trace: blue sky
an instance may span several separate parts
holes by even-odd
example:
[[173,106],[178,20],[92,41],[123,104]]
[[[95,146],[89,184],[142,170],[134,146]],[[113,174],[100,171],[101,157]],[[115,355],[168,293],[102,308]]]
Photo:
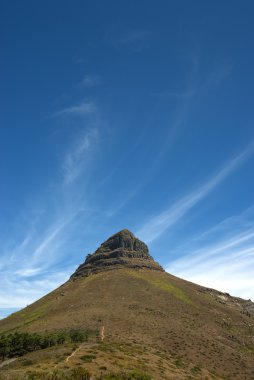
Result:
[[0,19],[1,66],[0,77],[0,170],[1,176],[0,199],[0,317],[29,304],[65,281],[89,252],[93,252],[105,238],[126,227],[148,243],[151,253],[169,272],[192,281],[246,298],[254,299],[254,184],[253,175],[254,153],[254,120],[253,103],[254,31],[253,18],[254,6],[252,1],[132,1],[22,1],[1,2]]

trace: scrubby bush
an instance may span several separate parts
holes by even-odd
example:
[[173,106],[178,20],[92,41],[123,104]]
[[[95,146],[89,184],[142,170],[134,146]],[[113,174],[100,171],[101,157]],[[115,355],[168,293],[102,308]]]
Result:
[[86,341],[88,337],[87,332],[78,330],[71,330],[69,334],[70,337],[72,342],[81,342]]
[[80,357],[81,360],[86,363],[89,363],[93,361],[94,358],[95,360],[96,356],[94,355],[84,355]]
[[70,379],[77,380],[89,380],[91,379],[91,375],[90,374],[85,368],[79,367],[80,368],[76,368],[71,371],[71,375]]

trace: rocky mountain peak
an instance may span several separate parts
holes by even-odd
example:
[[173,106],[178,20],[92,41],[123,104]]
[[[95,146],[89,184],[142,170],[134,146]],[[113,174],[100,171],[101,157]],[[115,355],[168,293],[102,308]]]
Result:
[[107,270],[124,268],[149,269],[163,271],[163,268],[157,263],[153,259],[150,255],[147,245],[136,237],[133,233],[126,229],[123,229],[112,236],[103,243],[101,245],[93,254],[88,254],[84,263],[80,265],[73,275],[70,277],[73,279],[80,277],[85,277],[92,274]]
[[126,229],[124,229],[115,234],[103,243],[99,249],[107,250],[112,251],[116,249],[122,249],[128,251],[143,251],[148,253],[148,249],[146,245],[138,239],[135,237],[133,233]]

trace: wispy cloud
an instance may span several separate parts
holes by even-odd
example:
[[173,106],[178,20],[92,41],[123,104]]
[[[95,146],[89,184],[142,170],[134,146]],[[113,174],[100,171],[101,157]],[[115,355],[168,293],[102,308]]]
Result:
[[152,34],[152,32],[148,30],[140,29],[135,29],[137,30],[132,30],[125,33],[118,37],[118,41],[119,43],[128,44],[130,43],[143,41],[150,37]]
[[71,150],[67,153],[63,163],[64,183],[69,184],[73,182],[81,173],[84,169],[90,162],[92,154],[96,148],[97,143],[99,134],[98,129],[94,128],[89,128],[84,134],[79,137],[77,141],[75,141],[74,145]]
[[254,266],[254,231],[253,224],[254,218],[253,209],[249,209],[240,215],[228,218],[217,225],[201,234],[199,239],[192,240],[183,247],[179,248],[179,252],[181,252],[181,257],[171,262],[166,266],[166,270],[176,275],[205,286],[215,288],[241,297],[254,299],[254,280],[253,276]]
[[19,276],[24,277],[32,277],[40,273],[41,269],[42,268],[24,268],[20,269],[15,272],[14,273]]
[[[159,148],[153,156],[153,161],[142,171],[142,175],[135,184],[135,189],[127,191],[125,195],[121,197],[120,201],[116,201],[117,206],[112,207],[108,214],[113,216],[129,203],[133,198],[143,190],[148,181],[155,175],[158,168],[162,161],[166,160],[171,151],[171,147],[176,144],[177,140],[184,130],[192,110],[200,104],[200,100],[206,96],[210,92],[213,87],[220,84],[229,74],[229,68],[223,63],[215,67],[206,75],[205,79],[200,80],[198,73],[200,64],[199,54],[195,52],[187,59],[189,74],[187,78],[185,87],[174,90],[170,89],[157,92],[150,93],[159,100],[155,104],[159,107],[161,103],[171,101],[174,97],[178,102],[178,106],[173,120],[168,120],[166,124],[169,126],[165,129],[166,133],[164,134]],[[140,145],[144,144],[147,134],[149,134],[151,126],[155,127],[152,120],[148,120],[150,121],[140,129],[140,134],[136,136],[135,141],[132,145],[131,149],[140,149]],[[114,169],[115,173],[125,160],[129,158],[129,150],[125,158],[122,155],[122,159],[118,161]],[[187,199],[187,197],[181,201],[195,201],[195,199]],[[147,37],[152,35],[152,33],[144,33]],[[147,237],[147,234],[141,229],[140,231]],[[148,237],[147,242],[154,240]],[[110,175],[114,175],[113,170]]]
[[[72,215],[64,209],[59,216],[54,215],[48,226],[43,226],[39,232],[39,233],[32,229],[29,232],[29,241],[26,237],[22,243],[17,242],[16,246],[9,248],[8,254],[4,255],[6,259],[2,260],[1,275],[8,274],[13,274],[17,276],[17,278],[22,278],[33,277],[41,274],[56,262],[61,254],[61,248],[66,242],[66,230],[68,230],[70,225],[74,222],[76,217],[78,216],[79,210],[72,210]],[[52,214],[55,210],[51,210]],[[28,225],[26,229],[30,229]],[[23,244],[25,240],[27,244]]]
[[17,274],[13,273],[9,273],[1,274],[0,304],[0,317],[1,315],[1,309],[9,308],[21,308],[29,304],[37,299],[41,297],[56,287],[61,283],[67,280],[69,276],[67,273],[60,272],[57,272],[46,275],[44,278],[39,278],[32,280],[27,281],[25,278],[20,278]]
[[99,85],[100,83],[101,85],[101,80],[99,76],[85,75],[80,84],[84,87],[94,87]]
[[201,88],[200,89],[201,95],[208,91],[211,91],[212,88],[216,88],[219,84],[231,75],[234,69],[233,63],[225,61],[224,62],[216,63],[204,82],[201,84]]
[[[68,257],[71,253],[75,252],[75,240],[70,247],[70,241],[78,219],[83,212],[87,211],[77,203],[73,208],[72,206],[67,211],[62,204],[63,209],[57,212],[53,208],[51,211],[52,214],[51,221],[39,221],[36,230],[31,229],[29,235],[29,239],[25,239],[26,244],[21,243],[17,243],[2,262],[2,266],[0,270],[0,308],[19,307],[23,307],[39,298],[53,289],[63,282],[67,280],[70,274],[74,270],[73,257]],[[86,218],[90,212],[86,212]],[[29,229],[29,224],[26,228]]]
[[[44,206],[47,210],[39,214],[38,218],[29,219],[30,210],[26,210],[27,216],[22,231],[19,231],[19,240],[7,239],[1,247],[0,284],[0,308],[23,307],[39,298],[64,282],[75,268],[75,255],[80,247],[84,234],[76,233],[81,224],[93,216],[95,210],[91,210],[91,204],[87,208],[88,199],[84,185],[87,175],[96,160],[96,151],[99,133],[98,128],[92,127],[82,132],[69,146],[59,168],[63,177],[61,181],[56,181],[51,188],[54,198],[53,204],[49,196]],[[36,207],[40,207],[36,201]]]
[[96,107],[94,103],[92,102],[87,102],[86,101],[79,103],[79,104],[64,108],[54,113],[53,116],[69,115],[73,115],[82,116],[87,115],[93,113],[96,109]]
[[147,242],[151,242],[165,232],[168,228],[176,223],[199,202],[204,198],[235,170],[253,153],[254,143],[252,143],[240,154],[228,162],[209,180],[203,185],[193,192],[183,197],[177,201],[167,209],[159,214],[153,217],[138,231],[138,235]]
[[[221,253],[230,252],[231,256],[237,257],[243,253],[246,253],[245,247],[246,243],[248,245],[250,241],[253,242],[254,240],[254,228],[244,231],[238,234],[235,234],[229,238],[220,240],[219,242],[213,243],[209,245],[202,245],[202,247],[192,251],[188,256],[185,256],[185,263],[183,267],[181,263],[181,267],[190,268],[189,263],[188,257],[193,265],[204,263],[204,259],[208,260],[212,257],[218,256],[220,260],[224,257]],[[244,246],[244,251],[240,249]]]
[[123,33],[117,33],[110,39],[112,44],[116,47],[123,47],[131,49],[138,52],[143,50],[149,47],[149,43],[153,34],[153,32],[149,30],[143,29],[132,29],[134,30],[130,30]]

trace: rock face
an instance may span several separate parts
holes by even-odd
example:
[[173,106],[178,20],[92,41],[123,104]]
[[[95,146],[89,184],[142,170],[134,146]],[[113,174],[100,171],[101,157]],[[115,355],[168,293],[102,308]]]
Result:
[[84,263],[80,265],[70,279],[75,279],[79,277],[85,277],[102,271],[114,269],[125,268],[147,269],[164,271],[162,267],[157,263],[153,259],[149,254],[148,248],[145,243],[136,238],[129,230],[125,229],[112,236],[107,240],[92,254],[88,255]]

